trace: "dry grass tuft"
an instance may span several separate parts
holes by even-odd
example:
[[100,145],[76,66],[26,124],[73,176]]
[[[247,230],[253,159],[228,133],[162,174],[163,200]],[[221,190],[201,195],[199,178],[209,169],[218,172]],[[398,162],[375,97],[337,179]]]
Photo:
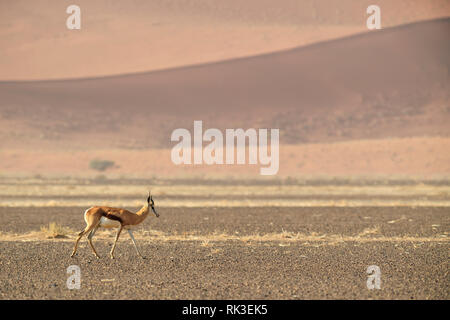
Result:
[[210,241],[209,239],[205,239],[204,241],[203,239],[200,245],[204,247],[206,247],[210,246]]
[[50,222],[48,226],[42,226],[40,229],[42,233],[47,237],[45,238],[67,238],[67,235],[70,231],[66,228],[60,225],[55,222]]
[[365,229],[356,236],[361,237],[363,237],[371,235],[379,234],[380,230],[380,227],[378,226],[374,226],[374,227]]

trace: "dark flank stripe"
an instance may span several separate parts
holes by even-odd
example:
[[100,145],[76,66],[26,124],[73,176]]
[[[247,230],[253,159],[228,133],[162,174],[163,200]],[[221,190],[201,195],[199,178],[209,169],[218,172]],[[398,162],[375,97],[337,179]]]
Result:
[[109,219],[118,221],[122,224],[123,222],[121,218],[114,215],[106,212],[102,212],[102,216],[103,216]]

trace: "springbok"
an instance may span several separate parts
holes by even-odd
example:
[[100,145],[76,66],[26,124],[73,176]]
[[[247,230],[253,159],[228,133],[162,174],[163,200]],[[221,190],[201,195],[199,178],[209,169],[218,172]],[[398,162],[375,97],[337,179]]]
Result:
[[138,250],[135,239],[132,233],[131,228],[143,222],[146,218],[149,212],[150,207],[157,218],[160,215],[155,211],[154,202],[149,191],[147,202],[138,212],[134,213],[124,209],[99,206],[92,207],[86,210],[84,214],[84,218],[87,225],[84,230],[79,233],[71,257],[73,257],[77,250],[78,243],[85,234],[89,233],[88,238],[89,243],[96,257],[100,258],[95,249],[92,242],[93,237],[98,228],[119,228],[112,248],[110,254],[111,259],[114,259],[114,252],[117,241],[121,233],[122,229],[126,229],[128,231],[137,253],[141,258],[145,258]]

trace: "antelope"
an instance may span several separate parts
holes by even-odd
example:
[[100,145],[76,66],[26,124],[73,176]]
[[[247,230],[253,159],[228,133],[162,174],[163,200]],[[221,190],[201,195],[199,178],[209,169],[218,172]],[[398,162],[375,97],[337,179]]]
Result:
[[118,229],[113,246],[110,252],[111,259],[114,259],[114,252],[116,244],[123,229],[127,230],[130,236],[137,253],[141,258],[146,259],[139,251],[134,237],[131,228],[143,222],[149,213],[150,207],[157,218],[159,215],[155,209],[153,199],[149,191],[148,195],[147,202],[140,210],[135,213],[119,208],[114,208],[103,206],[97,206],[87,209],[84,214],[84,218],[87,224],[84,230],[79,233],[71,257],[73,257],[77,250],[78,243],[85,234],[88,234],[88,241],[96,257],[100,258],[95,249],[92,242],[93,237],[98,228],[118,228]]

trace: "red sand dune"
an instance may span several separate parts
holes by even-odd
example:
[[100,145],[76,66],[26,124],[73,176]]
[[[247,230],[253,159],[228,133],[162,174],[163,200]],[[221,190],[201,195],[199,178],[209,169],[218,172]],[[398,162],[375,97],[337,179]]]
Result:
[[[374,4],[373,0],[187,0],[180,1],[142,0],[127,1],[115,0],[79,0],[75,1],[35,0],[16,0],[12,1],[0,1],[0,80],[34,80],[91,77],[157,70],[266,53],[337,38],[366,31],[367,6]],[[380,6],[383,28],[414,22],[450,16],[450,2],[446,0],[377,0],[376,4]],[[68,30],[65,24],[67,16],[66,9],[72,3],[81,7],[81,30]]]
[[[204,128],[280,128],[280,144],[319,143],[323,145],[339,141],[412,137],[449,137],[450,131],[449,88],[450,45],[448,41],[450,18],[446,18],[375,31],[295,49],[245,58],[159,71],[111,77],[57,81],[0,82],[0,138],[2,148],[63,151],[67,150],[116,149],[171,148],[170,133],[177,128],[192,128],[193,120],[203,120]],[[395,153],[395,161],[370,162],[369,143],[359,143],[357,152],[350,158],[342,156],[341,167],[322,165],[338,158],[345,148],[339,148],[331,154],[321,157],[322,167],[314,167],[315,160],[305,165],[294,161],[289,172],[280,166],[280,172],[288,173],[320,172],[361,173],[367,172],[412,174],[417,173],[441,174],[449,172],[446,165],[448,148],[438,148],[439,139],[426,141],[433,144],[432,156],[421,154],[421,160],[410,166],[408,160],[417,156],[411,150],[423,153],[425,149],[416,147],[419,140],[398,140],[381,148],[388,159]],[[9,159],[6,171],[15,171],[14,162]],[[353,168],[351,162],[366,163],[363,167]],[[406,150],[403,155],[390,149]],[[22,155],[16,155],[23,162],[28,162]],[[413,141],[414,147],[408,147],[408,141]],[[130,158],[129,167],[133,166],[134,160]],[[45,172],[49,168],[45,166],[40,169]],[[118,171],[129,172],[128,168],[123,169]]]
[[148,147],[171,147],[170,134],[176,127],[192,128],[193,120],[203,120],[204,127],[233,128],[265,127],[280,128],[281,143],[326,142],[357,139],[436,135],[448,136],[450,114],[448,105],[450,88],[449,73],[450,61],[448,35],[450,31],[450,19],[441,19],[382,30],[286,51],[247,58],[155,72],[102,78],[60,81],[0,82],[0,135],[4,146],[38,145],[64,148],[119,147],[133,148]]
[[[424,137],[371,140],[358,140],[334,143],[326,143],[280,146],[280,164],[277,176],[317,176],[321,177],[338,176],[386,176],[393,178],[409,176],[427,178],[449,178],[450,172],[450,138]],[[8,150],[0,152],[0,174],[19,174],[32,175],[37,174],[71,176],[97,176],[100,172],[88,168],[92,159],[107,159],[114,162],[115,166],[102,173],[110,176],[130,178],[156,177],[208,178],[223,177],[250,178],[261,177],[260,168],[265,166],[259,164],[251,165],[174,165],[170,159],[171,150],[163,149],[130,150],[116,149],[99,149],[86,151],[64,150],[52,151],[31,149],[25,150]]]

